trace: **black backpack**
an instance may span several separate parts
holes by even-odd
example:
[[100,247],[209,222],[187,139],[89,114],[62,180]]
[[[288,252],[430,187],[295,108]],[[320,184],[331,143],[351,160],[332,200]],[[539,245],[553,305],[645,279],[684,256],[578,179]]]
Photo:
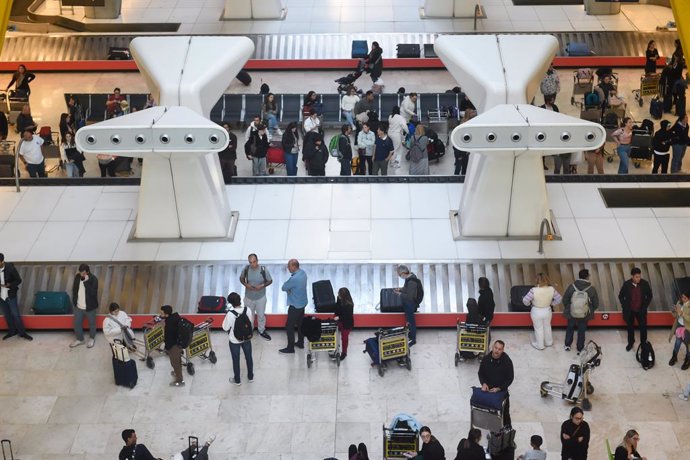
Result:
[[263,82],[260,88],[260,94],[265,95],[267,95],[269,92],[270,94],[270,88],[268,84],[264,83]]
[[238,314],[234,309],[229,310],[234,314],[236,318],[235,323],[233,329],[233,333],[236,339],[242,342],[246,341],[251,339],[253,335],[253,326],[247,314],[247,307],[245,306],[242,313]]
[[416,282],[417,285],[416,296],[414,300],[415,305],[420,305],[422,302],[424,298],[424,292],[423,285],[420,279],[416,277],[410,278],[407,279],[412,282]]
[[181,348],[187,348],[190,344],[192,340],[194,329],[193,323],[184,317],[180,317],[178,325],[178,334],[177,343]]
[[655,362],[655,355],[654,350],[651,343],[647,341],[639,345],[636,354],[636,359],[641,365],[644,370],[648,370],[654,366]]

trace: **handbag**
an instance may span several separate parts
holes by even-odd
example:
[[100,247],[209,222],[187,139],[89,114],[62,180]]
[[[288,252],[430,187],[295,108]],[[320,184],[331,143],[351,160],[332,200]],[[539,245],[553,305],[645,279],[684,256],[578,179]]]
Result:
[[108,318],[112,320],[121,327],[123,338],[124,343],[128,349],[136,350],[136,347],[134,343],[134,338],[130,331],[130,329],[122,324],[117,318],[112,315],[108,315]]
[[80,152],[78,150],[76,147],[70,147],[65,149],[65,154],[68,160],[73,161],[83,162],[87,160],[86,159],[84,155]]
[[128,348],[124,345],[123,345],[121,341],[116,339],[113,343],[110,344],[112,353],[114,359],[125,362],[129,362],[130,358]]

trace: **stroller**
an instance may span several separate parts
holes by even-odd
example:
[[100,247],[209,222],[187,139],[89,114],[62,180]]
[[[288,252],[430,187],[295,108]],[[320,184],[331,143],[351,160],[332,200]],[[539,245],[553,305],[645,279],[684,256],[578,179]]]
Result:
[[355,81],[360,78],[360,77],[364,71],[365,65],[365,59],[360,59],[356,68],[355,71],[345,76],[335,80],[336,83],[338,83],[338,89],[337,89],[340,94],[347,94],[350,88],[354,86]]

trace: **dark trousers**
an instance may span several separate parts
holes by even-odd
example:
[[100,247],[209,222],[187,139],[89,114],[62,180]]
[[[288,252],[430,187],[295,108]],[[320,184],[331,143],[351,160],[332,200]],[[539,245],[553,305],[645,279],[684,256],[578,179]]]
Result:
[[45,160],[39,164],[33,164],[27,163],[26,166],[29,177],[47,177],[45,169]]
[[469,157],[470,153],[468,152],[460,151],[455,154],[455,166],[454,175],[466,175]]
[[352,175],[352,173],[351,158],[342,158],[340,162],[341,167],[340,170],[340,175],[343,176],[348,176]]
[[229,342],[229,346],[232,359],[234,379],[235,383],[240,383],[241,380],[240,375],[240,350],[242,350],[244,354],[246,362],[248,375],[248,380],[253,380],[253,364],[251,340],[247,340],[239,344],[236,344],[232,342]]
[[363,154],[360,154],[359,157],[358,174],[362,175],[366,175],[368,170],[370,175],[372,170],[373,164],[373,159],[371,156],[367,156]]
[[576,347],[578,352],[584,350],[585,340],[585,335],[587,328],[587,321],[583,319],[575,319],[569,318],[568,321],[565,338],[565,346],[571,347],[573,340],[575,329],[577,329],[577,343]]
[[409,326],[409,340],[415,342],[416,340],[416,328],[415,313],[416,309],[414,304],[409,303],[403,300],[403,308],[405,315],[406,321]]
[[286,325],[287,346],[285,347],[289,350],[294,350],[295,340],[295,327],[297,327],[298,335],[298,344],[303,345],[304,343],[304,336],[301,330],[302,323],[304,316],[304,308],[296,308],[292,306],[289,306],[288,311]]
[[116,169],[117,165],[116,160],[113,160],[105,164],[103,164],[99,162],[99,166],[100,172],[102,178],[106,177],[106,175],[109,177],[116,177]]
[[220,159],[220,164],[224,182],[227,184],[231,182],[233,176],[237,176],[237,169],[235,164],[236,160],[234,159],[227,159],[223,158],[225,159]]
[[175,382],[183,382],[182,365],[182,355],[183,349],[178,345],[174,345],[171,349],[167,350],[167,351],[171,365],[175,374]]
[[506,395],[505,403],[503,409],[503,422],[504,426],[511,426],[512,423],[510,415],[510,403],[509,394]]
[[4,316],[7,323],[8,333],[12,333],[20,335],[25,333],[25,329],[18,308],[17,297],[9,298],[9,297],[5,300],[0,299],[0,304]]
[[641,343],[645,343],[647,340],[647,310],[632,311],[628,312],[628,314],[624,316],[627,325],[628,339],[628,344],[631,345],[635,342],[634,325],[636,319],[639,326],[640,335],[640,339]]
[[653,154],[653,165],[652,174],[657,174],[660,167],[662,174],[667,174],[668,172],[669,159],[670,155],[663,155]]

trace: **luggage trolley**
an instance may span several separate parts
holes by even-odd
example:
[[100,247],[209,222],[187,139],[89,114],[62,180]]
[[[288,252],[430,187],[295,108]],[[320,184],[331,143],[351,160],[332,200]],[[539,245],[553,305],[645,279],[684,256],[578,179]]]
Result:
[[589,380],[589,375],[592,369],[598,367],[601,363],[602,350],[595,342],[590,340],[580,355],[580,364],[571,364],[568,373],[564,382],[560,383],[555,383],[547,381],[542,382],[540,386],[540,393],[543,398],[550,395],[562,398],[576,405],[581,400],[583,410],[591,410],[591,403],[588,397],[595,391]]
[[584,97],[584,95],[592,91],[594,86],[594,76],[592,70],[583,68],[573,71],[573,90],[571,98],[571,105],[576,105],[576,98],[580,97]]
[[434,131],[446,147],[450,143],[450,120],[452,117],[451,111],[445,108],[440,109],[432,109],[427,111],[427,119],[428,127]]
[[[405,367],[411,371],[411,363],[408,334],[408,327],[397,327],[389,329],[380,329],[375,333],[376,337],[369,339],[365,342],[367,346],[364,352],[369,351],[373,361],[372,366],[377,365],[379,375],[383,377],[389,360],[396,359],[400,365]],[[368,342],[377,342],[378,361],[375,359],[370,348],[375,346]]]
[[383,429],[383,459],[401,459],[408,458],[404,453],[411,452],[417,452],[419,448],[419,433],[411,428],[397,427],[387,428],[384,424]]
[[[480,400],[474,397],[482,393],[478,389],[474,389],[473,397],[470,399],[471,417],[471,427],[487,430],[491,432],[498,432],[504,427],[503,418],[507,397],[503,394],[500,401],[493,401],[489,402]],[[490,395],[498,395],[499,393],[493,393]]]
[[184,350],[182,358],[183,364],[186,368],[189,375],[195,375],[195,370],[194,365],[191,361],[192,358],[199,357],[205,360],[209,360],[213,365],[218,361],[215,353],[212,348],[210,337],[210,326],[213,322],[213,318],[209,318],[195,326],[191,341],[188,347]]
[[640,77],[640,88],[632,91],[635,99],[638,103],[641,108],[644,104],[643,96],[656,96],[660,93],[659,89],[660,83],[660,74],[646,74]]
[[488,348],[489,327],[484,325],[470,324],[459,321],[457,323],[457,349],[455,355],[455,366],[458,366],[459,363],[466,360],[467,353],[473,354],[476,359],[481,360],[485,354]]
[[146,362],[146,366],[150,369],[155,369],[155,363],[152,356],[152,352],[164,353],[165,332],[164,328],[165,320],[158,316],[154,316],[152,320],[144,324],[143,329],[143,340],[135,339],[135,345],[137,346],[137,350],[143,350],[141,360]]
[[332,320],[323,320],[321,323],[321,335],[318,341],[308,341],[308,353],[306,357],[307,367],[311,368],[312,364],[315,360],[313,354],[316,352],[326,351],[335,354],[335,359],[337,366],[340,366],[340,352],[339,354],[340,343],[337,322]]

